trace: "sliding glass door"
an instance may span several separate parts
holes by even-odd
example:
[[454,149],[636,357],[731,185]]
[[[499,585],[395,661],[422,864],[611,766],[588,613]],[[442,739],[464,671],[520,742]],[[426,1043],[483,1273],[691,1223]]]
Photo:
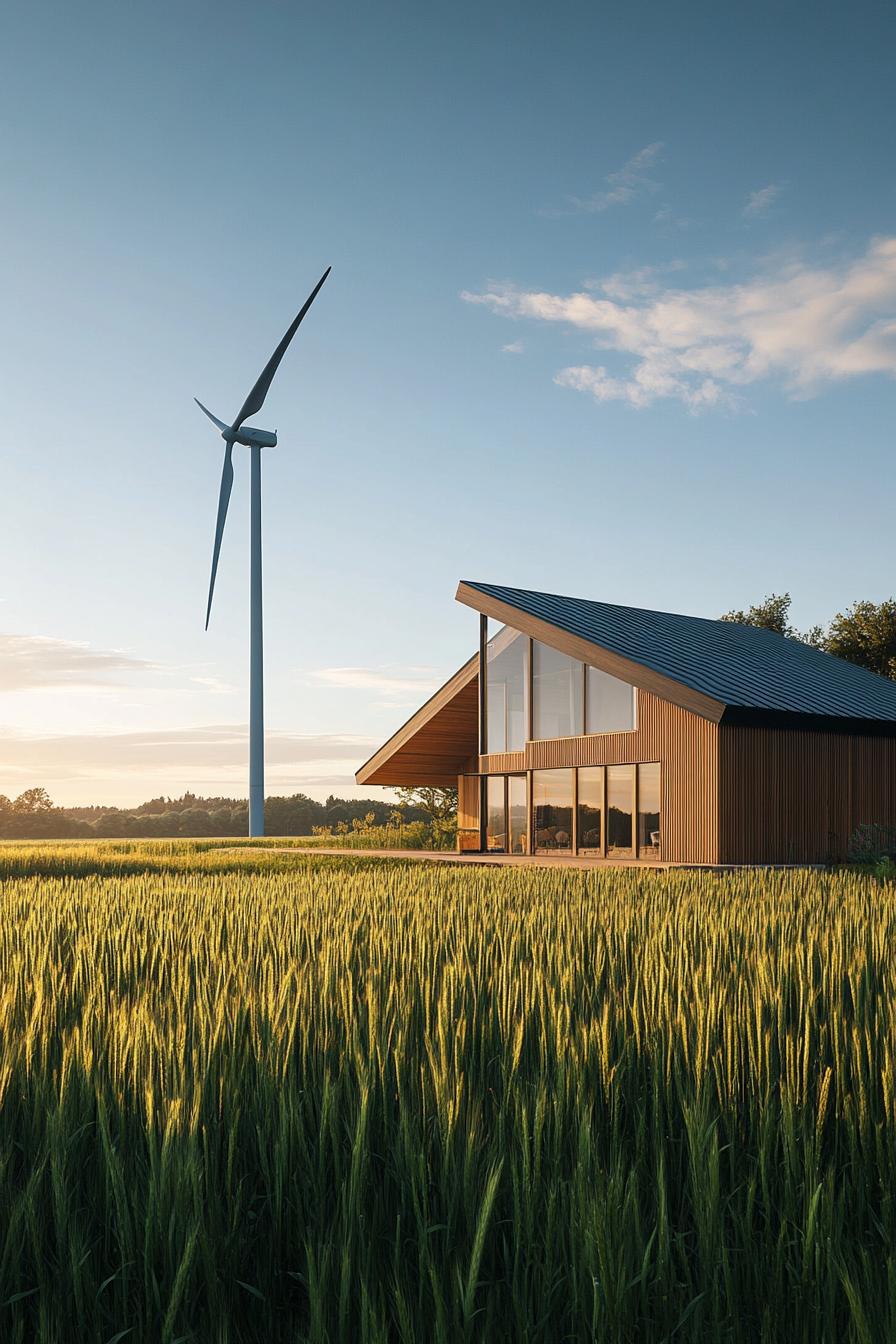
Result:
[[491,852],[505,852],[507,845],[506,796],[506,776],[489,776],[486,781],[486,849]]
[[527,781],[524,775],[500,775],[486,777],[486,849],[491,852],[523,854],[528,853],[528,814]]
[[525,854],[529,852],[528,835],[528,796],[527,777],[523,775],[508,776],[508,832],[510,840],[510,852],[516,854]]

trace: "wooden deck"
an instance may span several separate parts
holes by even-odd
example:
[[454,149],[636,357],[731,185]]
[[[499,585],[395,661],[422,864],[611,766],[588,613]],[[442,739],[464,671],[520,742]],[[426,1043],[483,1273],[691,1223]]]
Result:
[[270,853],[311,854],[341,857],[373,858],[446,864],[458,867],[469,866],[518,866],[532,868],[565,868],[595,870],[610,870],[632,868],[655,872],[676,869],[703,869],[716,872],[734,871],[745,868],[781,869],[790,868],[821,868],[819,864],[705,864],[595,858],[567,855],[515,855],[482,853],[462,854],[452,851],[401,850],[395,849],[355,849],[333,846],[281,847],[266,846],[258,848]]

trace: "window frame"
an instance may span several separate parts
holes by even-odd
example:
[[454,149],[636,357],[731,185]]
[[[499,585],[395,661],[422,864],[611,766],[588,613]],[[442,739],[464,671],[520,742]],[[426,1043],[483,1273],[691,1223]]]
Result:
[[[550,738],[535,737],[535,682],[534,669],[535,661],[534,644],[541,643],[559,653],[564,652],[543,640],[537,640],[505,622],[499,629],[508,628],[526,641],[525,662],[525,743],[551,741],[578,740],[582,738],[598,738],[637,732],[639,727],[639,689],[635,684],[626,682],[624,678],[615,678],[630,687],[632,698],[632,727],[613,729],[588,732],[588,667],[615,676],[595,664],[576,659],[571,660],[580,665],[581,673],[582,733]],[[480,613],[479,683],[479,755],[488,755],[488,617]]]

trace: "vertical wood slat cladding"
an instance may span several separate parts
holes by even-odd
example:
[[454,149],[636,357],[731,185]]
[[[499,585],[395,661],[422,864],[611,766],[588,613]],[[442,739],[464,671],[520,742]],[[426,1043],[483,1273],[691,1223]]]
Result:
[[479,826],[479,811],[480,781],[478,776],[470,775],[459,775],[458,780],[458,807],[457,822],[459,830],[476,830]]
[[636,731],[532,742],[525,749],[525,769],[560,768],[568,766],[659,762],[661,766],[662,808],[660,861],[670,862],[713,863],[719,862],[718,757],[719,726],[649,692],[639,689]]
[[720,862],[822,862],[844,859],[850,834],[862,823],[896,824],[896,739],[788,729],[721,726],[719,743]]
[[526,754],[524,750],[515,752],[497,753],[479,756],[479,770],[481,774],[519,773],[526,770]]

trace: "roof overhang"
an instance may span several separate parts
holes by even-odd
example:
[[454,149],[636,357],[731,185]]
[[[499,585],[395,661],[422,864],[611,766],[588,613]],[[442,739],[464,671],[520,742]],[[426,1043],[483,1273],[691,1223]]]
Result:
[[467,769],[471,758],[478,753],[478,653],[461,667],[355,774],[357,784],[375,783],[390,786],[457,786],[457,776]]
[[[885,737],[896,736],[896,721],[848,718],[728,704],[579,635],[574,634],[462,581],[457,588],[456,600],[479,613],[602,670],[710,722],[727,727],[764,727],[783,730],[821,731]],[[390,786],[453,786],[460,775],[478,766],[478,655],[473,656],[356,772],[357,784],[375,783]]]
[[579,636],[575,635],[461,582],[457,588],[456,601],[557,649],[580,661],[596,667],[714,723],[719,723],[726,708],[724,703]]

